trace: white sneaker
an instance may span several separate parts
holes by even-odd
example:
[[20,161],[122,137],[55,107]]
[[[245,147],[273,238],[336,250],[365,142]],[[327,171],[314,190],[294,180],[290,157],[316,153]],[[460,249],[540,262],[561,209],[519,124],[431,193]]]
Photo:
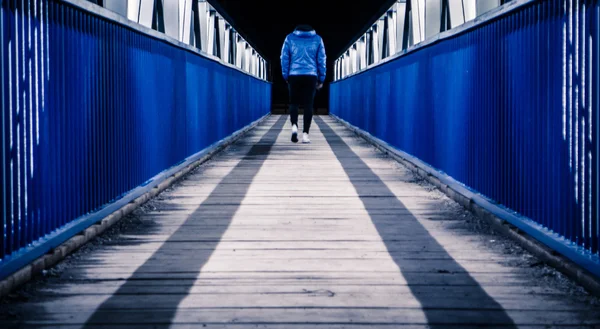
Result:
[[308,133],[303,133],[303,135],[302,142],[305,143],[309,143],[311,142],[309,138]]
[[298,141],[297,134],[297,130],[298,130],[296,125],[292,125],[292,135],[291,140],[292,142],[297,143]]

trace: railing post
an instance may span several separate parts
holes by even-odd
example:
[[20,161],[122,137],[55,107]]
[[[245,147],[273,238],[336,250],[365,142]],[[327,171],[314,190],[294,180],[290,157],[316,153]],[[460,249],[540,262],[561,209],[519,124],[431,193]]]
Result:
[[476,0],[462,0],[462,7],[463,9],[465,22],[470,21],[476,18],[477,14],[477,11]]
[[359,58],[359,62],[360,64],[359,69],[364,69],[367,65],[367,59],[366,40],[366,36],[364,35],[359,39],[358,44]]
[[250,72],[251,74],[255,74],[256,64],[256,54],[254,49],[251,49],[251,68]]
[[231,27],[229,24],[225,23],[224,24],[223,32],[222,55],[223,53],[222,60],[227,63],[231,63],[230,57],[231,41]]
[[373,49],[373,63],[378,63],[381,59],[381,48],[383,32],[383,28],[380,28],[380,24],[381,19],[380,18],[374,26],[373,24],[373,35],[372,39]]
[[365,34],[366,40],[366,65],[367,67],[373,63],[374,62],[373,49],[374,51],[373,42],[373,32],[372,28]]
[[388,39],[388,51],[389,51],[388,55],[392,55],[397,53],[397,45],[396,47],[397,41],[397,3],[393,5],[391,10],[387,12],[388,18],[388,33],[387,31]]
[[464,2],[474,2],[474,0],[445,0],[448,4],[449,13],[451,28],[464,24],[467,20],[467,9]]
[[425,0],[406,0],[411,2],[412,13],[411,22],[411,28],[413,35],[412,44],[417,44],[424,40],[425,36]]
[[218,29],[219,45],[219,57],[220,57],[222,61],[227,62],[227,53],[225,48],[226,38],[226,22],[224,18],[218,15],[216,17],[218,23],[217,25]]
[[230,63],[235,66],[237,66],[237,33],[232,26],[230,33],[230,59]]
[[357,67],[357,63],[356,48],[356,44],[354,44],[350,49],[350,53],[351,71],[352,73],[356,72],[358,70]]
[[442,20],[441,1],[443,0],[420,0],[425,2],[425,11],[424,15],[425,21],[425,39],[429,38],[435,35],[440,33],[441,29],[441,18]]
[[378,34],[377,38],[378,58],[377,57],[378,62],[382,60],[385,56],[385,32],[386,34],[385,27],[385,17],[381,17],[377,22],[377,30]]
[[209,53],[210,49],[209,44],[209,36],[210,32],[209,25],[209,3],[205,0],[199,0],[198,5],[198,11],[200,27],[201,46],[201,50],[206,53]]
[[499,6],[500,6],[500,0],[476,0],[476,15],[478,16],[490,10]]
[[181,41],[180,36],[179,16],[180,6],[179,1],[175,0],[158,0],[163,2],[162,7],[163,7],[163,11],[165,34],[173,38]]
[[164,8],[162,0],[154,0],[154,5],[152,11],[152,15],[151,28],[160,32],[165,33],[165,23]]
[[116,13],[125,17],[127,17],[128,9],[128,2],[132,0],[103,0],[105,1],[99,0],[97,4]]
[[207,53],[214,56],[217,56],[216,51],[217,36],[216,35],[216,11],[211,7],[209,7],[208,22],[208,26],[207,30],[208,34],[207,47],[208,45],[208,51]]
[[236,66],[241,69],[243,69],[243,61],[244,47],[244,43],[242,38],[239,34],[235,33],[237,34],[236,51]]
[[130,20],[139,23],[140,5],[140,1],[142,0],[127,0],[127,12],[125,16],[126,17]]
[[198,1],[192,1],[180,0],[179,21],[179,40],[183,42],[192,44],[193,37],[193,33],[192,33],[194,26],[193,22],[194,18],[194,10],[192,4]]
[[137,17],[135,17],[134,21],[149,28],[152,28],[152,22],[154,11],[154,4],[155,0],[139,0],[139,7],[136,9],[137,13]]
[[404,39],[404,35],[406,12],[406,0],[396,2],[396,47],[395,52],[397,53],[403,50]]
[[246,72],[250,73],[250,58],[251,52],[249,44],[246,42],[244,42],[244,64],[245,68],[244,68]]

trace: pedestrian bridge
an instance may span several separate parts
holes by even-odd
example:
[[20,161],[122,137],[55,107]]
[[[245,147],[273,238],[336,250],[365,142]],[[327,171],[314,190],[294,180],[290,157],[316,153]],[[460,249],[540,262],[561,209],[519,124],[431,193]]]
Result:
[[5,0],[1,2],[2,141],[0,267],[0,328],[529,328],[594,328],[600,326],[600,236],[599,132],[600,122],[600,5],[599,1],[517,0],[501,3],[490,1],[416,0],[396,1],[335,60],[328,115],[314,117],[310,144],[291,144],[288,115],[271,115],[270,65],[216,3],[201,1],[157,1]]

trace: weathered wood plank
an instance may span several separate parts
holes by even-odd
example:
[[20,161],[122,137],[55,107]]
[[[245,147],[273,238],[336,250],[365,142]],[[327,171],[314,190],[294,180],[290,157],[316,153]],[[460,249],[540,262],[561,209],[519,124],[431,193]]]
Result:
[[[419,307],[414,308],[374,307],[344,307],[334,308],[312,307],[308,306],[288,308],[275,306],[271,308],[255,307],[207,308],[155,309],[134,309],[106,308],[95,312],[96,316],[92,316],[93,311],[81,312],[71,312],[67,310],[61,312],[32,314],[25,323],[46,324],[52,323],[73,324],[138,324],[143,323],[148,325],[174,323],[237,323],[258,325],[271,323],[280,325],[313,323],[318,324],[336,324],[369,323],[394,325],[399,324],[460,325],[464,324],[495,325],[507,325],[532,324],[551,325],[555,324],[568,325],[598,325],[597,315],[587,311],[553,311],[537,310],[529,311],[519,310],[503,311],[483,309],[463,310],[428,309],[424,310]],[[509,318],[503,314],[508,312]]]

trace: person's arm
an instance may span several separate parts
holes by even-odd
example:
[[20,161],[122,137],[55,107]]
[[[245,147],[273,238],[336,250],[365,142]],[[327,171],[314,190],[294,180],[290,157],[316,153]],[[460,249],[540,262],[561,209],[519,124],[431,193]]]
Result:
[[282,75],[284,79],[287,83],[288,80],[290,67],[290,53],[289,44],[288,46],[289,41],[287,37],[286,38],[282,47],[281,55],[280,57],[281,61]]
[[318,51],[317,65],[318,83],[318,88],[320,89],[325,81],[326,75],[326,54],[323,40],[321,37],[320,44]]

